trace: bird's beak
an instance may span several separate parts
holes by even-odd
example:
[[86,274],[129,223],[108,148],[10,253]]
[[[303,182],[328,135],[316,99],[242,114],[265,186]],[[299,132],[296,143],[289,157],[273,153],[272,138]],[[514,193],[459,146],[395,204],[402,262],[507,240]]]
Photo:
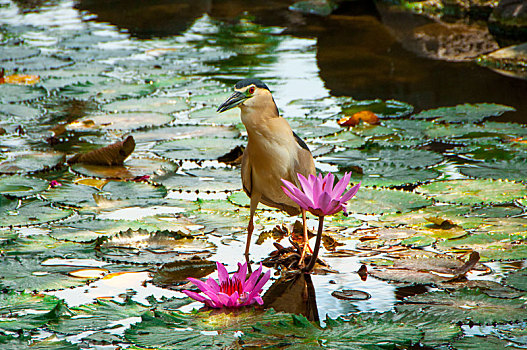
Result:
[[239,105],[245,101],[248,97],[244,94],[240,92],[236,91],[221,105],[218,107],[217,112],[220,113],[226,111],[235,107]]

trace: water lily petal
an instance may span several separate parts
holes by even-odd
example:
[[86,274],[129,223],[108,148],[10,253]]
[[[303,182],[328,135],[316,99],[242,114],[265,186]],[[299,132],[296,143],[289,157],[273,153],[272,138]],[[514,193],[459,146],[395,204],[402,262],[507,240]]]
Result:
[[227,282],[229,279],[229,275],[224,265],[219,262],[216,262],[218,274],[218,276],[220,283],[219,282],[220,286],[223,282]]
[[241,264],[242,263],[238,263],[238,270],[235,274],[234,272],[233,278],[239,280],[242,284],[243,285],[245,281],[247,273],[247,263]]
[[359,189],[361,184],[361,182],[358,183],[358,184],[354,186],[341,197],[340,201],[342,202],[346,202],[354,196],[356,196],[355,195]]
[[206,298],[200,294],[197,293],[189,290],[182,290],[182,293],[186,294],[186,295],[195,300],[201,302],[203,302],[208,299]]
[[262,289],[263,287],[267,282],[270,278],[270,270],[267,270],[263,277],[261,278],[254,288],[254,289],[258,294]]
[[227,306],[233,306],[231,305],[230,304],[230,296],[225,293],[221,292],[219,292],[218,294],[217,292],[217,297],[220,301],[222,305]]
[[312,189],[313,187],[311,182],[310,184],[310,181],[312,177],[312,175],[309,176],[309,180],[304,177],[303,175],[298,173],[297,176],[298,179],[302,187],[303,193],[309,198],[313,198]]
[[322,192],[319,197],[318,203],[318,207],[326,216],[329,208],[329,205],[332,199],[330,195],[326,192]]
[[221,291],[220,290],[220,287],[216,281],[211,277],[209,277],[206,282],[206,283],[210,288],[211,289],[217,292]]
[[351,178],[351,173],[346,172],[344,175],[338,182],[335,186],[332,192],[332,198],[336,198],[340,197],[348,185]]
[[238,291],[235,291],[229,298],[229,305],[227,305],[231,307],[234,306],[241,306],[241,304],[239,302],[239,295]]
[[251,300],[251,304],[254,302],[252,301],[256,301],[259,305],[263,305],[264,303],[263,299],[258,295],[256,296]]
[[258,269],[253,272],[247,281],[243,291],[245,292],[249,292],[253,291],[255,285],[257,281],[261,274],[263,268],[261,262],[260,265]]
[[290,198],[301,207],[306,210],[309,205],[312,205],[312,201],[303,193],[298,189],[295,190],[295,192],[289,192],[286,187],[282,187],[282,189],[286,195]]
[[200,280],[191,277],[187,278],[187,279],[197,286],[202,292],[211,291],[213,291],[213,289],[207,284]]
[[224,304],[220,298],[219,299],[219,294],[221,294],[221,292],[216,293],[216,292],[211,291],[204,292],[204,294],[208,296],[211,300],[213,306],[211,307],[219,308]]

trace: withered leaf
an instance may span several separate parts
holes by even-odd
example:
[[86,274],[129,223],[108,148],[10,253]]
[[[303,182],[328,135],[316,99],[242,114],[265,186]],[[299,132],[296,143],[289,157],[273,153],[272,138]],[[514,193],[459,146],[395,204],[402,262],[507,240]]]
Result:
[[125,140],[85,153],[77,154],[68,160],[69,165],[80,163],[96,165],[104,165],[108,166],[123,165],[124,160],[135,150],[135,141],[133,136],[128,136]]

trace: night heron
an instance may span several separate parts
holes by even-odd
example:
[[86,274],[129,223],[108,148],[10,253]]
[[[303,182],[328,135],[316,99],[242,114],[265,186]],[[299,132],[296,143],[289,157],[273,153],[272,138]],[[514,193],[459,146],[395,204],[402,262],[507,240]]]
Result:
[[242,157],[241,174],[243,189],[250,198],[250,219],[247,229],[248,234],[245,253],[246,258],[248,258],[252,233],[254,229],[253,218],[257,207],[259,203],[285,211],[288,215],[295,215],[302,214],[304,241],[301,264],[305,255],[307,243],[306,211],[302,209],[283,192],[281,179],[285,179],[300,187],[297,173],[307,176],[316,173],[313,157],[308,147],[302,139],[293,132],[288,122],[280,114],[269,88],[258,79],[245,79],[236,83],[233,94],[217,109],[220,113],[238,106],[241,110],[241,119],[246,128],[248,136],[248,143]]

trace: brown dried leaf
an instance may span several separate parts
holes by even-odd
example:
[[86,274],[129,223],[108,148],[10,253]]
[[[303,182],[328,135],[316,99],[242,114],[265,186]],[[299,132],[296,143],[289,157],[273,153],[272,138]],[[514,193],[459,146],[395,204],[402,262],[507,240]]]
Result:
[[82,163],[86,164],[111,166],[122,165],[124,161],[135,149],[135,141],[133,136],[128,136],[124,141],[120,141],[105,147],[81,154],[77,154],[68,160],[68,164]]

